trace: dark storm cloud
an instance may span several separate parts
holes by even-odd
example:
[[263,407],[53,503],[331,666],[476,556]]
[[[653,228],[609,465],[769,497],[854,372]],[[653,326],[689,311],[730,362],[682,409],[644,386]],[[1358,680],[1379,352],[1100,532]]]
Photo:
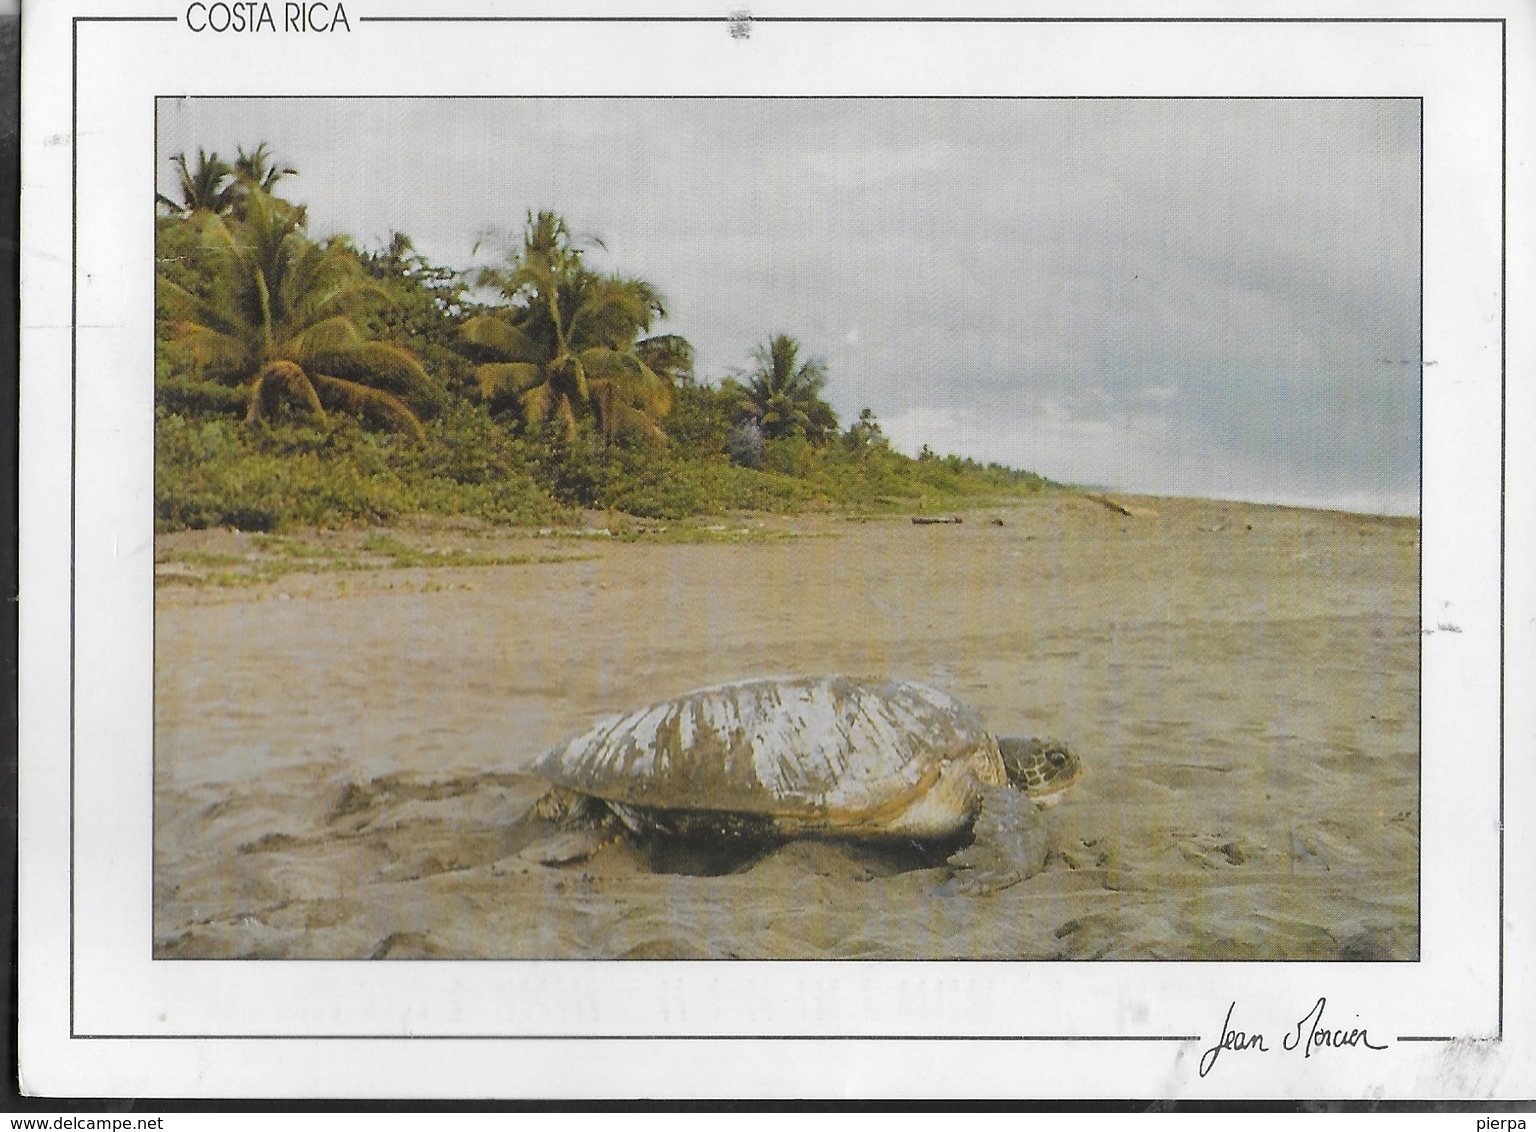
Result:
[[1060,478],[1144,489],[1411,510],[1418,494],[1419,109],[1413,101],[562,100],[202,103],[166,103],[162,161],[178,149],[266,142],[301,169],[292,194],[310,204],[315,228],[348,231],[366,246],[401,228],[436,260],[467,266],[475,240],[492,226],[515,234],[528,208],[554,207],[607,244],[600,263],[655,281],[670,299],[671,328],[696,343],[702,376],[718,378],[772,332],[789,331],[830,361],[829,395],[845,420],[869,404],[899,442],[1021,464]]

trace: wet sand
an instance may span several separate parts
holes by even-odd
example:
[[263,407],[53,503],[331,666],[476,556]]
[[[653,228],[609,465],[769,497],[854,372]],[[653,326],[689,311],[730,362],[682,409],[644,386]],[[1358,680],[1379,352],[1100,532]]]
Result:
[[[260,540],[226,531],[161,536],[156,622],[155,953],[158,958],[633,958],[1416,959],[1418,928],[1418,522],[1188,499],[1090,499],[1048,494],[942,526],[827,516],[717,520],[709,542],[611,538],[421,526],[389,532],[417,549],[532,559],[518,564],[292,572],[252,586],[193,585],[198,553],[259,557]],[[960,696],[999,734],[1047,734],[1069,741],[1085,764],[1084,778],[1046,818],[1051,847],[1043,872],[989,896],[960,893],[944,860],[803,840],[735,859],[700,863],[619,841],[585,862],[553,868],[527,859],[524,811],[543,789],[523,768],[553,743],[605,715],[716,682],[764,674],[834,672],[919,679]],[[363,534],[308,535],[317,544],[355,547]]]

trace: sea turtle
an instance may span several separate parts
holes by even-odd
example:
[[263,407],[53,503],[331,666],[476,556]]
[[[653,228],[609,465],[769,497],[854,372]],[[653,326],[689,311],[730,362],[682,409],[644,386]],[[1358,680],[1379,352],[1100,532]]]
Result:
[[950,860],[965,873],[965,888],[992,891],[1039,870],[1045,855],[1044,831],[1035,810],[1055,804],[1082,773],[1078,758],[1061,743],[1043,739],[993,738],[974,712],[943,691],[908,681],[825,676],[755,679],[713,686],[604,720],[551,749],[531,769],[553,785],[531,810],[533,818],[556,823],[563,832],[524,853],[547,865],[583,859],[616,835],[756,844],[801,837],[955,844],[974,828],[978,840]]

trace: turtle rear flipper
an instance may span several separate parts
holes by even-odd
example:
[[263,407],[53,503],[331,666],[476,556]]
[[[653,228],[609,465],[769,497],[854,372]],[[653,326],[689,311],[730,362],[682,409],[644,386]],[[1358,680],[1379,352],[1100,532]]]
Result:
[[525,847],[517,856],[521,859],[542,865],[551,866],[579,863],[589,859],[602,849],[617,841],[621,834],[611,825],[554,829],[546,836]]
[[1023,791],[1010,787],[992,787],[984,790],[982,806],[973,827],[973,842],[949,857],[947,862],[956,869],[951,882],[958,891],[967,895],[984,895],[1000,891],[1029,878],[1043,869],[1049,848],[1049,832],[1045,821],[1036,806]]

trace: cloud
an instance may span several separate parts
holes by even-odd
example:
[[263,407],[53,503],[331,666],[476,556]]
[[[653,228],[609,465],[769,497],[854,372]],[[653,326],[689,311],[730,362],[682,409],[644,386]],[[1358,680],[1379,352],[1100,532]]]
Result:
[[1150,494],[1225,498],[1394,514],[1415,514],[1418,504],[1417,486],[1368,458],[1353,461],[1345,484],[1332,463],[1293,458],[1287,452],[1215,443],[1176,417],[1160,412],[1130,411],[1084,416],[1064,404],[1050,403],[1031,410],[1008,411],[948,408],[907,410],[880,423],[896,448],[915,457],[925,443],[938,453],[961,452],[980,460],[1031,469],[1060,482]]
[[955,409],[924,407],[910,408],[881,422],[882,429],[895,448],[915,457],[923,447],[927,446],[940,453],[963,452],[976,440],[962,422],[962,414]]

